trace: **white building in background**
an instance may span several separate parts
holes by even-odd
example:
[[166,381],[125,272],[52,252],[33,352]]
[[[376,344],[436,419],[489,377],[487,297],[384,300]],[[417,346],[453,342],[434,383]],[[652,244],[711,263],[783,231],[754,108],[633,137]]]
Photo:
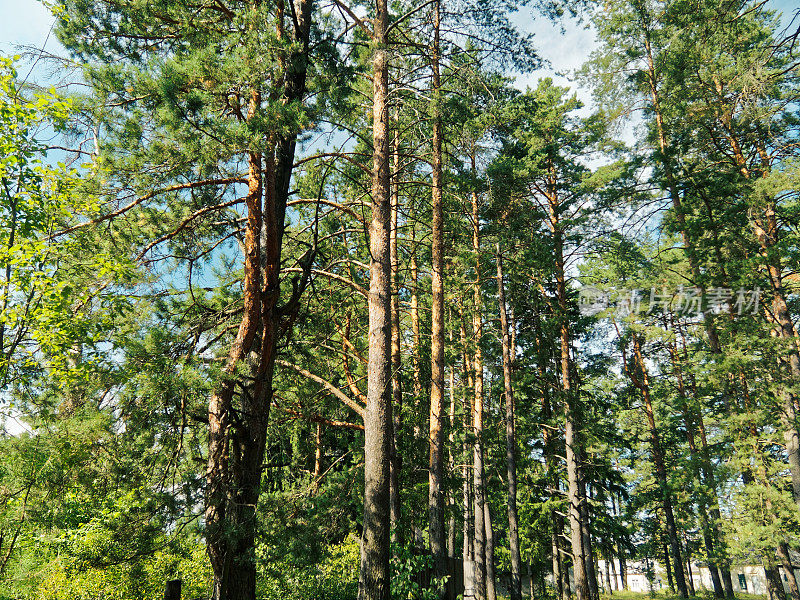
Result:
[[[653,561],[631,561],[626,564],[627,570],[627,587],[630,591],[646,593],[652,590],[668,589],[668,580],[666,571],[660,563]],[[767,595],[766,577],[762,566],[750,565],[732,565],[731,574],[734,591],[752,594]],[[691,578],[696,591],[706,590],[711,591],[713,587],[710,571],[707,567],[692,563],[691,570]],[[609,579],[611,583],[612,591],[622,589],[621,578],[618,561],[614,561],[614,569],[609,565]],[[606,587],[606,561],[602,558],[598,563],[598,581],[602,587]],[[785,591],[789,592],[787,578],[783,568],[779,568]],[[795,576],[800,580],[800,565],[794,564]],[[648,571],[652,572],[652,582],[648,577]],[[616,583],[613,579],[616,571]]]

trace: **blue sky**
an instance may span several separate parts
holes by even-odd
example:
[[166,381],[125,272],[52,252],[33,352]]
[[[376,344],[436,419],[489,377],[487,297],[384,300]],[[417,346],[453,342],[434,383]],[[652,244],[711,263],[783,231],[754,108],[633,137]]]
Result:
[[[0,53],[6,55],[17,53],[16,47],[20,45],[29,45],[41,47],[46,43],[46,49],[57,53],[60,47],[54,36],[50,35],[53,19],[50,13],[40,0],[0,0]],[[567,24],[565,36],[561,34],[556,26],[542,18],[533,21],[530,11],[526,10],[518,15],[517,20],[521,27],[535,32],[540,53],[553,63],[553,70],[566,70],[578,67],[588,55],[593,45],[592,34],[573,24]],[[545,74],[552,75],[553,71],[547,68],[546,73],[538,73],[520,80],[521,87],[534,84],[536,79]],[[558,79],[562,84],[566,81]]]
[[[36,0],[0,0],[0,52],[7,55],[15,52],[14,46],[19,44],[42,46],[49,34],[53,19],[47,8],[40,2]],[[51,36],[47,46],[51,50],[58,48],[57,41]]]
[[[0,0],[0,53],[12,54],[16,45],[34,45],[40,47],[47,41],[47,48],[52,51],[60,49],[58,43],[52,35],[48,37],[53,21],[48,9],[38,0]],[[542,56],[551,61],[554,71],[562,71],[577,68],[588,55],[593,46],[593,34],[572,23],[566,23],[566,33],[562,35],[557,27],[543,18],[533,20],[530,16],[530,10],[519,14],[517,21],[520,25],[536,34],[538,49]],[[784,18],[798,8],[796,0],[770,0],[770,4],[773,8],[784,12]],[[522,86],[545,74],[553,74],[548,68],[546,73],[539,73],[521,80]]]

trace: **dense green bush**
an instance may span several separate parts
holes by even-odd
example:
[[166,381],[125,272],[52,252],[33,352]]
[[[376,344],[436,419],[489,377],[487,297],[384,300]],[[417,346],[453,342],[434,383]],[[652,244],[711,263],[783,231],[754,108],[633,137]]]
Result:
[[359,540],[355,534],[351,534],[340,544],[333,545],[325,549],[322,559],[319,563],[305,567],[292,566],[289,561],[267,564],[261,563],[263,575],[259,580],[258,596],[260,600],[353,600],[357,597],[359,558]]
[[73,557],[59,557],[47,565],[41,581],[33,596],[34,600],[137,600],[162,597],[166,580],[180,578],[183,583],[183,595],[187,598],[200,598],[209,596],[210,568],[203,543],[186,541],[182,543],[172,543],[166,548],[148,556],[109,566],[91,566]]

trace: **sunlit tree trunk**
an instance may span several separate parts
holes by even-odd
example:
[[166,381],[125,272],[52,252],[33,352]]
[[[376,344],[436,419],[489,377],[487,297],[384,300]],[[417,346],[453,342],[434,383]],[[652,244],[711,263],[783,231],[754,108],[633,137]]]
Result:
[[[432,252],[431,261],[432,283],[431,376],[429,422],[429,459],[428,470],[429,490],[428,505],[429,539],[434,562],[434,574],[437,579],[447,575],[444,519],[443,467],[444,433],[442,422],[442,414],[444,398],[445,370],[444,280],[442,183],[442,123],[440,111],[440,83],[439,62],[440,0],[434,3],[434,29],[431,53],[432,87],[431,119],[432,123],[432,223],[431,238]],[[442,586],[439,594],[442,598],[446,590]]]
[[376,0],[373,36],[373,141],[372,218],[369,230],[370,256],[370,283],[368,303],[369,319],[369,342],[367,376],[367,403],[364,420],[365,430],[365,491],[363,528],[358,600],[389,600],[390,590],[389,567],[390,504],[389,491],[389,468],[392,432],[391,409],[391,306],[390,224],[391,218],[388,117],[388,55],[386,33],[388,25],[388,11],[387,0]]
[[[391,285],[391,335],[392,357],[392,404],[393,426],[390,472],[390,512],[393,538],[402,546],[404,542],[403,529],[400,525],[401,513],[401,484],[402,456],[398,449],[402,415],[402,380],[401,375],[402,365],[399,296],[398,216],[399,198],[399,186],[396,180],[399,170],[399,135],[395,127],[392,145],[393,170],[395,179],[391,186],[391,220],[390,243]],[[395,114],[395,126],[397,119]]]

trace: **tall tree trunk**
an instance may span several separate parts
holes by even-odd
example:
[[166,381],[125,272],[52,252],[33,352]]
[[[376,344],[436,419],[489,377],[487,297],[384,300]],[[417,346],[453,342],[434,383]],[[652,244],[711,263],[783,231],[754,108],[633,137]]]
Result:
[[484,503],[486,535],[486,596],[487,600],[496,600],[497,596],[495,582],[496,582],[495,563],[495,543],[494,532],[491,515],[490,504],[486,498],[484,498]]
[[667,534],[673,562],[675,579],[678,591],[683,598],[688,598],[688,591],[683,571],[680,546],[673,510],[672,495],[667,476],[663,452],[661,447],[660,436],[657,428],[651,399],[648,372],[642,356],[640,341],[638,335],[633,335],[636,365],[640,373],[639,377],[628,372],[635,386],[639,388],[643,396],[645,412],[648,422],[652,454],[662,498],[662,505],[665,515]]
[[[209,425],[205,499],[206,542],[213,573],[212,595],[215,600],[253,600],[255,596],[255,572],[254,552],[256,528],[255,509],[259,498],[277,344],[281,318],[285,316],[278,307],[281,254],[285,214],[295,153],[297,132],[274,137],[265,156],[251,151],[248,156],[248,193],[246,198],[244,307],[242,319],[226,361],[225,376],[210,398],[208,414]],[[294,50],[284,59],[285,75],[281,100],[286,103],[301,102],[305,96],[312,8],[312,0],[295,0],[294,5]],[[249,358],[251,375],[242,393],[241,414],[249,415],[248,419],[233,423],[233,400],[238,378],[236,372]],[[249,100],[248,119],[255,117],[262,100],[260,92],[254,89]],[[284,36],[281,3],[278,8],[278,37]]]
[[[716,481],[706,434],[703,414],[701,410],[695,409],[686,413],[684,418],[694,422],[694,427],[689,428],[689,421],[686,421],[688,439],[691,447],[696,447],[692,451],[698,458],[699,470],[698,479],[705,485],[704,493],[701,497],[708,507],[708,514],[701,509],[701,520],[710,573],[715,596],[735,599],[724,534],[721,529],[721,518]],[[688,352],[685,334],[679,322],[673,321],[674,328],[680,337],[682,345],[681,354],[684,362],[688,362]],[[679,392],[686,399],[685,387],[677,349],[676,347],[673,360],[677,367],[679,377]],[[697,385],[690,371],[688,379],[692,397],[697,398]],[[699,451],[697,450],[694,434],[695,428],[699,435],[700,443]],[[721,354],[721,346],[716,338],[716,352]],[[725,391],[726,398],[730,392]]]
[[[226,377],[218,389],[213,392],[209,404],[209,452],[206,477],[205,512],[207,548],[214,576],[213,595],[214,600],[234,599],[234,600],[255,598],[255,565],[252,559],[255,525],[247,508],[235,504],[236,496],[243,492],[249,495],[251,490],[237,490],[232,486],[234,477],[241,477],[240,465],[231,460],[238,447],[232,448],[233,431],[231,422],[235,381],[235,372],[253,346],[258,328],[260,313],[260,244],[263,188],[262,157],[255,153],[249,153],[247,216],[244,247],[245,255],[244,302],[243,316],[226,362]],[[261,101],[260,93],[254,92],[249,113],[254,114]],[[237,557],[234,553],[243,549],[244,553]]]
[[620,583],[618,579],[616,565],[613,555],[611,545],[609,548],[607,556],[607,560],[610,564],[611,572],[613,580],[613,591],[618,591],[620,588]]
[[506,451],[508,493],[507,504],[509,527],[508,534],[511,563],[511,575],[510,596],[511,600],[521,600],[521,562],[518,527],[517,497],[516,447],[514,393],[512,382],[512,352],[516,351],[511,346],[511,342],[505,296],[501,248],[498,242],[497,249],[497,272],[498,300],[500,316],[505,405]]
[[561,227],[556,182],[552,180],[548,195],[550,228],[553,235],[554,256],[560,329],[560,371],[565,417],[565,434],[568,487],[569,518],[572,546],[574,586],[577,600],[590,600],[591,596],[586,569],[586,550],[584,546],[582,505],[583,501],[583,485],[580,462],[581,444],[579,429],[580,417],[576,391],[572,389],[571,364],[570,354],[571,344],[569,328],[566,280],[563,251],[563,233]]
[[[448,445],[449,449],[448,466],[448,472],[455,476],[456,470],[456,450],[455,441],[456,419],[455,376],[455,369],[451,366],[449,378],[450,399]],[[455,558],[456,552],[456,503],[454,490],[448,491],[448,503],[450,514],[448,522],[447,541],[447,553],[449,558]],[[453,340],[453,332],[451,327],[449,337],[451,348],[454,347]],[[452,321],[452,316],[449,312],[451,323]]]
[[[462,445],[462,461],[463,521],[463,561],[466,564],[474,559],[474,526],[472,481],[473,475],[472,448],[464,441]],[[471,361],[467,351],[466,329],[464,323],[463,311],[459,310],[459,327],[461,347],[462,365],[463,409],[464,431],[472,430],[473,404],[472,400],[474,386],[471,367]]]
[[716,484],[711,471],[710,458],[707,465],[705,459],[707,454],[698,449],[695,436],[695,421],[702,421],[702,415],[697,411],[690,408],[680,360],[676,344],[670,342],[668,346],[677,382],[682,414],[691,456],[695,479],[701,487],[701,492],[698,500],[699,514],[707,561],[715,596],[719,598],[724,598],[724,591],[717,566],[718,557],[715,547],[715,540],[722,535],[718,530],[716,522],[708,519],[709,503],[718,504],[716,492]]
[[[595,559],[591,535],[590,519],[588,497],[585,487],[585,467],[581,469],[582,474],[581,479],[583,483],[581,509],[581,522],[584,552],[585,554],[587,579],[590,596],[593,600],[599,600],[599,590],[597,572],[595,565]],[[586,463],[581,453],[580,461],[584,466]]]
[[390,591],[389,552],[390,518],[389,495],[389,467],[392,431],[391,408],[391,309],[390,222],[391,218],[388,119],[388,60],[387,41],[388,13],[387,0],[376,0],[373,36],[373,148],[372,219],[369,230],[370,254],[370,284],[368,304],[369,318],[369,339],[367,385],[367,403],[364,420],[365,430],[365,498],[358,599],[363,600],[389,600]]
[[[551,536],[552,558],[553,584],[557,594],[558,599],[564,600],[564,594],[562,578],[562,566],[558,533],[555,520],[553,520],[553,526]],[[551,519],[553,518],[554,512],[551,512]]]
[[[568,561],[569,554],[566,539],[560,540],[559,546],[561,555],[563,600],[571,600],[572,597],[570,571]],[[560,518],[560,527],[563,533],[564,526],[564,522],[563,518]]]
[[[436,578],[444,578],[447,574],[444,520],[444,497],[442,487],[444,435],[442,424],[442,411],[444,396],[445,373],[444,274],[443,246],[442,163],[442,125],[440,111],[439,36],[440,24],[440,0],[434,3],[434,33],[431,51],[432,88],[433,98],[431,104],[432,130],[432,230],[431,234],[432,254],[431,266],[432,276],[431,383],[429,421],[429,487],[428,512],[430,545],[434,561],[434,573]],[[442,586],[438,595],[443,598],[446,588]]]
[[691,554],[688,547],[688,543],[684,545],[686,557],[687,583],[690,595],[693,597],[697,594],[694,586],[693,576],[691,568]]
[[412,361],[412,389],[415,405],[421,401],[422,391],[421,364],[421,341],[419,307],[419,299],[418,280],[419,278],[416,254],[417,249],[414,229],[411,227],[411,240],[412,250],[409,260],[409,274],[412,282],[411,289],[409,310],[411,319],[412,338],[413,342]]
[[[486,600],[487,596],[486,543],[485,502],[483,448],[483,415],[484,411],[483,366],[481,343],[483,330],[480,267],[480,228],[477,192],[472,192],[471,197],[472,204],[473,248],[475,255],[475,280],[473,285],[474,305],[472,318],[474,347],[473,362],[474,393],[473,408],[473,431],[474,435],[473,462],[474,467],[473,482],[474,506],[474,567],[476,600]],[[472,160],[473,173],[475,170],[475,156]]]
[[[783,270],[780,257],[774,249],[778,241],[778,227],[774,204],[769,203],[762,219],[756,219],[753,223],[754,234],[760,246],[766,265],[773,297],[771,315],[780,338],[787,341],[788,345],[784,361],[788,364],[791,378],[795,383],[800,382],[800,354],[798,354],[798,337],[786,299],[786,292],[783,285]],[[797,419],[794,395],[787,390],[783,390],[778,395],[782,403],[780,416],[792,486],[792,494],[796,504],[800,507],[800,435],[797,428]]]
[[395,128],[392,144],[393,169],[395,180],[391,185],[391,219],[390,242],[391,288],[391,337],[392,359],[392,411],[393,419],[390,473],[390,514],[392,534],[396,542],[402,546],[404,542],[403,528],[400,524],[401,516],[401,487],[402,455],[398,449],[402,415],[402,382],[401,375],[402,365],[399,296],[399,265],[398,242],[399,185],[397,181],[399,169],[399,135],[396,125],[397,118],[395,113]]
[[668,544],[663,544],[664,562],[666,570],[668,583],[669,588],[671,593],[675,592],[674,580],[673,579]]
[[534,598],[535,593],[534,590],[534,579],[533,570],[531,564],[527,562],[527,571],[529,579],[529,590],[530,598]]

